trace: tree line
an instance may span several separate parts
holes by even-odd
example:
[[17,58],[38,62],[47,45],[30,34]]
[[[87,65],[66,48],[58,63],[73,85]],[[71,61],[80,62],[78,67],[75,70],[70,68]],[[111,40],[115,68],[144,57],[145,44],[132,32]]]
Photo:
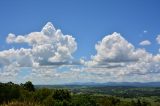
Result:
[[68,90],[66,89],[50,89],[46,88],[36,89],[35,88],[31,81],[29,81],[23,84],[15,84],[11,82],[5,83],[0,83],[0,106],[151,106],[151,104],[146,101],[138,100],[126,101],[119,99],[121,98],[110,96],[102,96],[86,94],[74,94]]

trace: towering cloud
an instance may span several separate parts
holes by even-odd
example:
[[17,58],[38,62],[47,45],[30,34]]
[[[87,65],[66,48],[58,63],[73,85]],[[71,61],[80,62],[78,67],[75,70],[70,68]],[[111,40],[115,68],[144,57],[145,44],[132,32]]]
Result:
[[7,42],[10,43],[26,43],[31,46],[31,47],[30,53],[32,60],[43,65],[44,64],[46,64],[50,62],[54,64],[55,63],[59,63],[68,62],[71,58],[72,60],[72,53],[74,53],[76,51],[77,47],[77,43],[75,42],[75,38],[69,35],[63,35],[63,34],[60,29],[56,30],[50,21],[42,28],[41,32],[34,32],[30,33],[27,35],[22,36],[22,35],[15,36],[14,34],[9,34],[7,38]]
[[98,71],[94,70],[94,68],[96,68],[101,71],[102,75],[117,76],[125,78],[125,76],[136,75],[146,75],[156,73],[160,73],[160,62],[159,55],[157,55],[153,56],[153,55],[147,52],[143,49],[137,49],[130,43],[126,40],[118,33],[114,32],[113,34],[105,36],[102,40],[103,41],[98,42],[95,47],[97,52],[97,54],[93,56],[92,56],[90,61],[86,62],[83,61],[83,63],[91,68],[92,67],[93,67],[93,69],[90,69],[92,73],[99,74],[100,74]]
[[113,34],[106,36],[102,39],[103,40],[97,43],[99,44],[96,44],[95,48],[97,52],[98,53],[94,56],[92,56],[92,62],[96,64],[103,64],[101,65],[107,64],[113,62],[111,63],[125,62],[129,62],[138,61],[141,57],[146,55],[146,52],[142,49],[135,49],[135,47],[121,36],[119,33],[114,32]]
[[[55,65],[61,65],[69,63],[73,59],[72,54],[76,51],[77,47],[77,44],[74,38],[70,35],[64,35],[61,31],[60,29],[55,29],[51,22],[48,22],[42,29],[40,32],[32,32],[26,35],[20,35],[16,36],[15,34],[10,33],[6,39],[7,43],[25,43],[29,45],[29,48],[12,49],[1,51],[0,52],[0,71],[1,71],[0,75],[4,74],[5,76],[6,70],[8,74],[7,68],[12,67],[16,67],[16,70],[18,70],[22,67],[31,67],[31,68],[44,66]],[[13,68],[10,72],[12,73]]]

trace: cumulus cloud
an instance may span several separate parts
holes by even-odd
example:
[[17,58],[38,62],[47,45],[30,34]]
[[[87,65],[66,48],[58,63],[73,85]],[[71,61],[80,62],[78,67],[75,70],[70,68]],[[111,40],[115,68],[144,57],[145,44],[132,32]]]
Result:
[[141,42],[140,41],[139,45],[146,46],[151,44],[152,43],[148,40],[145,40]]
[[41,32],[32,32],[28,34],[23,36],[21,35],[16,36],[13,34],[9,34],[7,38],[7,42],[10,43],[26,43],[32,47],[29,49],[24,49],[30,51],[30,53],[32,60],[38,63],[43,64],[43,63],[45,64],[50,62],[55,63],[60,62],[64,62],[68,61],[73,58],[72,55],[76,50],[77,48],[77,44],[75,40],[76,39],[69,35],[63,35],[63,34],[60,29],[56,30],[50,21],[42,28]]
[[135,47],[121,36],[119,33],[114,32],[113,34],[106,36],[102,39],[103,40],[97,43],[99,44],[96,44],[95,48],[97,52],[98,53],[94,56],[92,56],[92,61],[88,62],[90,63],[97,64],[103,64],[101,65],[107,64],[113,62],[111,63],[126,62],[131,62],[138,61],[142,56],[146,55],[146,52],[142,49],[135,49]]
[[0,61],[1,65],[2,65],[6,66],[4,65],[9,65],[15,63],[19,65],[17,66],[24,67],[31,67],[33,64],[33,62],[31,54],[31,49],[26,49],[22,48],[20,49],[16,49],[18,50],[12,49],[11,49],[3,51],[0,52]]
[[[120,34],[116,32],[113,32],[115,33],[106,36],[94,46],[97,52],[95,55],[91,56],[91,60],[86,60],[83,58],[80,59],[80,63],[84,65],[84,66],[79,67],[79,66],[75,67],[71,67],[65,71],[61,72],[56,70],[52,71],[50,70],[52,69],[48,69],[48,71],[46,74],[39,72],[36,71],[37,73],[33,75],[46,76],[47,76],[48,80],[51,79],[61,83],[67,83],[75,81],[88,82],[103,82],[114,81],[118,82],[123,81],[156,81],[160,80],[159,78],[160,74],[160,55],[158,54],[154,55],[150,53],[149,53],[144,49],[139,48],[135,48],[134,45],[129,42]],[[32,76],[33,79],[37,76]]]
[[20,70],[21,67],[31,67],[35,68],[36,67],[40,67],[46,65],[61,65],[71,63],[71,62],[73,58],[72,54],[76,51],[77,47],[77,44],[74,38],[70,35],[64,35],[61,31],[60,29],[55,29],[51,22],[48,22],[42,29],[40,32],[32,32],[26,35],[16,35],[12,33],[10,33],[6,39],[6,42],[11,44],[14,43],[25,43],[29,45],[29,48],[12,49],[1,51],[0,52],[0,62],[1,76],[4,73],[9,73],[6,71],[6,67],[7,68],[14,66],[18,68],[15,70]]
[[[97,54],[91,57],[91,60],[86,62],[81,60],[82,63],[88,66],[92,69],[92,73],[104,75],[115,76],[119,77],[123,77],[135,75],[147,75],[151,73],[160,73],[160,61],[159,54],[155,55],[152,55],[152,54],[145,51],[145,49],[138,49],[136,48],[130,43],[126,40],[118,33],[114,32],[113,34],[105,36],[102,40],[96,44],[95,48],[97,52]],[[99,74],[99,71],[93,69],[97,68],[102,71]]]
[[[153,55],[152,53],[148,53],[145,49],[137,48],[132,44],[125,39],[120,33],[115,32],[111,34],[106,36],[100,41],[95,45],[96,53],[95,55],[91,56],[91,59],[87,60],[83,58],[79,60],[74,60],[73,55],[77,48],[77,44],[74,37],[70,35],[64,35],[60,29],[56,29],[52,24],[53,23],[48,22],[42,29],[40,32],[32,32],[28,34],[24,35],[17,35],[10,33],[6,39],[6,43],[12,44],[16,43],[18,44],[23,43],[28,44],[28,48],[12,49],[0,51],[0,81],[6,78],[9,80],[15,77],[26,67],[30,69],[30,73],[25,76],[23,80],[31,80],[40,84],[48,82],[48,84],[53,83],[52,80],[56,83],[66,83],[78,81],[85,82],[96,82],[119,81],[155,81],[159,80],[160,74],[160,54]],[[147,40],[140,42],[140,45],[147,45],[152,44]],[[158,36],[156,40],[160,45],[160,36]]]
[[15,40],[16,36],[13,34],[12,33],[8,34],[7,40],[6,38],[7,43],[13,43]]

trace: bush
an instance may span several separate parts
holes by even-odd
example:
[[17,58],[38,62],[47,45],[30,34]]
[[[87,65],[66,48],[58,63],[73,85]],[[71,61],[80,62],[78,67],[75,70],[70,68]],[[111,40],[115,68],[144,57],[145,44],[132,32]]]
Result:
[[55,90],[52,97],[56,100],[62,101],[65,100],[69,101],[71,98],[70,92],[68,90],[58,89],[59,90]]
[[47,97],[47,98],[43,100],[43,104],[46,106],[55,106],[55,100],[50,96]]
[[34,95],[34,100],[38,102],[41,102],[45,99],[50,95],[52,95],[52,91],[46,88],[42,88],[44,89],[40,89],[36,90],[35,94]]
[[14,99],[18,99],[20,96],[20,87],[18,85],[14,84],[11,82],[4,84],[1,83],[0,86],[0,103],[6,102],[10,101]]
[[72,97],[72,105],[75,106],[96,106],[96,100],[90,95],[76,95]]
[[25,87],[23,88],[29,91],[35,91],[35,90],[34,86],[31,81],[26,82],[25,84],[21,84],[22,87]]

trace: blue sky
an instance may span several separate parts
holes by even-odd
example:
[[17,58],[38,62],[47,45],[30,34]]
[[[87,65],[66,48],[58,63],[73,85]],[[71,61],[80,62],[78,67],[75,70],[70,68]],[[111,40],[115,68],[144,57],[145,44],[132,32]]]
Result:
[[[135,49],[145,49],[145,51],[155,56],[159,54],[159,49],[160,45],[157,43],[156,39],[160,32],[159,30],[160,26],[160,11],[159,13],[160,7],[159,8],[160,1],[158,0],[112,0],[59,0],[28,0],[24,1],[18,0],[11,1],[7,0],[2,0],[4,1],[0,1],[0,48],[1,51],[7,50],[12,48],[16,49],[25,48],[31,48],[28,44],[24,43],[7,43],[6,40],[9,33],[13,33],[17,36],[20,35],[24,36],[32,32],[40,32],[43,27],[49,22],[53,24],[56,29],[60,29],[65,36],[67,34],[72,36],[77,44],[77,49],[72,54],[73,60],[79,61],[80,58],[84,57],[87,59],[83,61],[92,61],[95,60],[91,58],[91,55],[95,56],[99,55],[95,47],[98,41],[102,41],[103,38],[108,35],[114,35],[113,32],[119,33],[125,40],[134,45]],[[145,40],[152,42],[148,45],[140,45],[139,43]],[[29,71],[21,71],[19,72],[28,75]],[[92,79],[85,79],[84,81],[92,81]],[[81,70],[78,65],[78,69],[76,65],[76,70]],[[97,81],[101,82],[101,80],[94,79],[93,81]],[[108,81],[113,81],[111,80],[103,80],[103,82]],[[21,78],[21,73],[17,75]],[[73,82],[70,78],[68,82]],[[37,83],[34,79],[30,79]],[[88,76],[92,76],[89,73]],[[26,69],[20,69],[23,70],[28,70]],[[106,57],[108,56],[106,52]],[[106,68],[102,70],[107,70]],[[85,66],[81,66],[84,68]],[[15,82],[17,81],[15,78]],[[71,67],[74,68],[75,66]]]

